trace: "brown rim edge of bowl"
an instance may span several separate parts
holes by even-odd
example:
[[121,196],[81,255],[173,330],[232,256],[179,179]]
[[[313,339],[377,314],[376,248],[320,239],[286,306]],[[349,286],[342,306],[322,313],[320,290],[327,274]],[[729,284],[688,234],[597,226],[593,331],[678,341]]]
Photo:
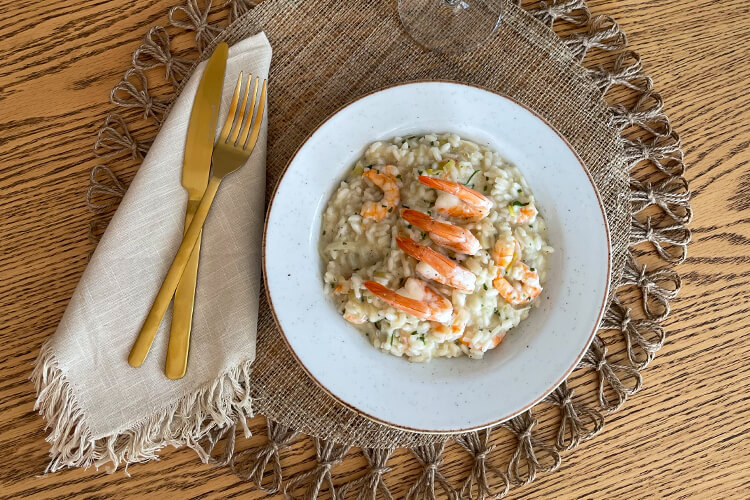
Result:
[[[448,80],[416,80],[390,85],[367,93],[343,105],[330,114],[307,135],[291,157],[275,184],[265,217],[262,244],[262,275],[266,283],[264,287],[266,296],[276,324],[284,341],[297,362],[311,379],[325,392],[339,403],[356,413],[370,420],[394,429],[422,434],[443,435],[459,434],[488,428],[505,422],[535,406],[567,379],[578,365],[596,336],[604,314],[611,283],[612,251],[608,218],[599,193],[593,178],[579,155],[563,135],[543,117],[530,108],[507,95],[475,84]],[[603,218],[607,242],[607,279],[605,291],[595,325],[584,346],[573,363],[557,381],[529,404],[510,414],[487,423],[465,428],[452,430],[426,430],[395,424],[369,414],[338,397],[312,374],[298,356],[280,325],[266,279],[266,238],[270,216],[278,189],[288,170],[302,148],[319,129],[342,111],[353,104],[374,94],[402,86],[426,83],[440,83],[470,87],[481,90],[510,101],[528,111],[556,134],[574,155],[587,177],[592,187]]]

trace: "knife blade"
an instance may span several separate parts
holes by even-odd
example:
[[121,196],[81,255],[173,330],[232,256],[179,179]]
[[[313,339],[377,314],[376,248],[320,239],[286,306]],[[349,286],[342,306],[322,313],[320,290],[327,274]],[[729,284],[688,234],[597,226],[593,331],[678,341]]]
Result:
[[[189,226],[208,182],[220,103],[221,99],[228,51],[228,45],[222,41],[217,46],[207,63],[197,90],[189,121],[183,162],[182,183],[188,194],[188,199],[185,222],[185,229]],[[165,369],[165,373],[169,379],[179,379],[185,375],[187,364],[201,242],[199,237],[174,296],[173,313]]]

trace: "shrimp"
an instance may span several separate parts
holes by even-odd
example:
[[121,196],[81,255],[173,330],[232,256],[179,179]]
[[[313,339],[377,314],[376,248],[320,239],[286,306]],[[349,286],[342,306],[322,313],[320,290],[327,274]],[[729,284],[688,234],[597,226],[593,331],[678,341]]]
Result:
[[492,349],[496,347],[500,344],[504,337],[502,334],[498,334],[491,338],[491,344],[486,347],[474,343],[474,339],[468,337],[464,335],[460,338],[460,342],[470,348],[470,349],[477,350],[484,352],[488,350]]
[[538,213],[537,209],[532,205],[521,205],[520,202],[514,202],[508,205],[508,209],[513,219],[513,223],[521,225],[532,223],[535,219]]
[[400,192],[396,177],[398,174],[398,168],[392,165],[386,165],[382,174],[376,167],[365,171],[362,176],[368,179],[383,190],[383,198],[379,201],[370,201],[364,203],[361,211],[361,215],[366,218],[370,218],[379,221],[390,215],[400,202]]
[[462,184],[438,178],[430,177],[422,175],[418,177],[419,182],[426,186],[442,191],[439,195],[434,205],[439,214],[453,217],[481,219],[487,216],[493,205],[492,201],[480,193]]
[[458,252],[470,255],[474,255],[481,250],[481,245],[475,236],[467,229],[448,223],[436,220],[423,213],[410,209],[406,209],[401,212],[401,216],[408,222],[430,233],[431,239],[437,244]]
[[416,267],[416,272],[424,278],[433,280],[437,282],[469,293],[473,293],[476,282],[476,276],[470,271],[447,257],[428,247],[420,245],[408,238],[402,237],[396,237],[397,244],[401,250],[419,261]]
[[414,316],[440,323],[444,323],[450,320],[453,310],[451,302],[419,279],[409,277],[402,288],[397,291],[391,290],[383,285],[373,281],[364,282],[364,286],[373,294],[391,306]]
[[456,310],[452,321],[449,325],[434,323],[432,325],[431,331],[433,335],[437,337],[439,341],[452,341],[462,337],[469,320],[469,315],[466,309],[461,308]]
[[509,303],[513,305],[525,305],[529,303],[541,293],[542,289],[537,271],[521,262],[517,264],[522,268],[522,276],[520,280],[520,286],[513,286],[504,276],[500,270],[493,281],[493,285],[502,297]]
[[350,300],[350,302],[346,304],[344,312],[344,318],[351,323],[356,324],[363,324],[367,321],[368,317],[366,313],[361,311],[357,311],[356,309],[352,310],[354,304]]
[[492,251],[492,257],[497,266],[504,272],[512,263],[516,259],[520,258],[521,252],[521,246],[515,238],[511,237],[510,241],[502,240],[497,240]]
[[348,321],[351,323],[356,324],[364,324],[367,320],[367,316],[364,314],[349,313],[345,313],[343,317]]

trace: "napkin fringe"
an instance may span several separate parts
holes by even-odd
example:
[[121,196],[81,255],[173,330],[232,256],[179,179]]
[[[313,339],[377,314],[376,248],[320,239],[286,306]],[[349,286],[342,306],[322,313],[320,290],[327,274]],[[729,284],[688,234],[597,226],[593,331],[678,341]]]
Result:
[[[252,359],[246,360],[200,389],[184,396],[158,413],[136,423],[131,427],[106,436],[95,437],[86,422],[84,413],[76,398],[75,390],[62,372],[48,340],[42,347],[31,377],[38,395],[34,408],[45,420],[50,431],[46,439],[50,446],[50,461],[44,474],[68,467],[105,467],[111,473],[124,463],[126,474],[128,464],[158,459],[157,453],[166,446],[187,446],[196,451],[204,463],[211,461],[210,453],[217,440],[213,437],[231,431],[233,439],[235,426],[239,423],[243,428],[245,437],[252,435],[245,421],[253,416],[250,382]],[[200,443],[207,438],[210,444],[208,450]]]

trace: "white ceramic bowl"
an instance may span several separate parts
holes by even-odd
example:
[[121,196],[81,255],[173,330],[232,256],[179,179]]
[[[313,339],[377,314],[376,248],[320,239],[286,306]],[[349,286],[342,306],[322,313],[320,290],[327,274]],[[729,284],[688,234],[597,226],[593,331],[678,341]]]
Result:
[[[391,426],[424,432],[460,432],[485,427],[508,419],[529,408],[557,387],[577,365],[596,333],[605,306],[610,276],[610,242],[604,210],[591,178],[567,142],[541,118],[509,98],[476,87],[446,82],[419,82],[391,87],[364,97],[335,113],[310,136],[292,159],[276,189],[266,221],[264,267],[267,292],[276,320],[291,350],[308,374],[336,399],[362,415]],[[462,358],[433,360],[426,364],[413,363],[376,350],[367,339],[343,319],[323,294],[323,266],[318,250],[321,215],[334,189],[369,143],[391,137],[449,131],[492,147],[518,166],[534,193],[539,208],[548,225],[548,240],[556,251],[549,257],[547,282],[538,307],[494,349],[481,360]]]

